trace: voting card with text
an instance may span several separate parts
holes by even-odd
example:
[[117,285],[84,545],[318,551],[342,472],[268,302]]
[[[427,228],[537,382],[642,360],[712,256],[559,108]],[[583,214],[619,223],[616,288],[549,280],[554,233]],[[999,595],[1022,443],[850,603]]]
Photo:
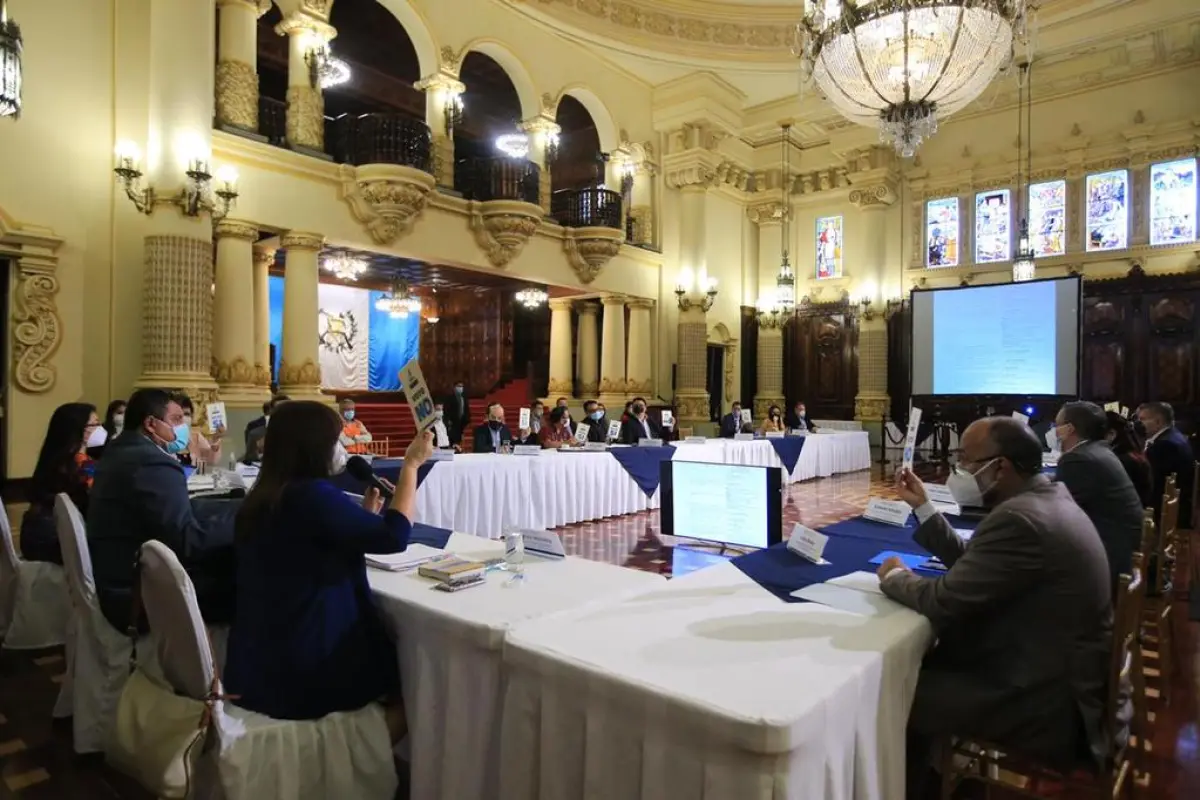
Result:
[[905,440],[902,463],[902,469],[912,470],[914,461],[914,455],[920,421],[922,413],[921,409],[914,407],[910,409],[909,423]]
[[589,424],[577,423],[574,437],[574,441],[578,444],[584,444],[587,442],[590,429]]
[[423,432],[433,425],[436,420],[433,399],[429,391],[418,361],[414,358],[404,365],[399,371],[398,376],[408,404],[413,414],[414,420],[418,431]]
[[609,424],[606,438],[611,441],[615,440],[619,437],[621,424],[616,420],[612,420]]
[[227,427],[226,407],[224,402],[219,401],[207,404],[206,410],[208,419],[209,432],[215,433],[219,430],[225,430]]
[[531,426],[531,412],[530,408],[521,408],[519,411],[519,417],[518,430],[528,430]]

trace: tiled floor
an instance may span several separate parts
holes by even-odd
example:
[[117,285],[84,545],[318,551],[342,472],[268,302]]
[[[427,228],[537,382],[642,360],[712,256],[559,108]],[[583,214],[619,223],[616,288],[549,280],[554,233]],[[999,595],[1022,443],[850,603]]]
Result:
[[[71,750],[69,725],[51,724],[50,713],[64,666],[61,651],[21,654],[0,651],[0,800],[110,800],[114,798],[149,800],[146,794],[96,761],[76,759]],[[1175,694],[1171,708],[1158,710],[1157,735],[1153,743],[1153,778],[1144,800],[1200,798],[1200,736],[1198,732],[1197,699],[1200,695],[1200,624],[1179,624],[1182,640],[1180,650],[1188,655],[1174,682]],[[569,552],[588,558],[665,574],[672,572],[673,550],[660,536],[657,511],[620,518],[572,526],[559,531]],[[867,471],[794,485],[785,490],[784,526],[787,531],[795,521],[816,528],[861,513],[870,495],[891,496],[890,482],[877,467]],[[1179,605],[1177,609],[1182,621],[1187,607]]]

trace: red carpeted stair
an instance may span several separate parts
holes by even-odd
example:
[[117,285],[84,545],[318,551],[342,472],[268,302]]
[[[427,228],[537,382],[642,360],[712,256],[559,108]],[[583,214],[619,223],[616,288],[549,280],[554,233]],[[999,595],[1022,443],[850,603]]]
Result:
[[[366,426],[376,441],[387,439],[389,456],[401,456],[415,434],[415,424],[409,406],[401,401],[371,403],[364,399],[356,403],[357,418]],[[482,399],[469,399],[472,428],[485,420],[487,406],[493,402],[499,402],[505,407],[506,424],[516,436],[520,408],[528,407],[530,400],[528,379],[516,379],[502,386]],[[464,437],[469,443],[471,430]]]

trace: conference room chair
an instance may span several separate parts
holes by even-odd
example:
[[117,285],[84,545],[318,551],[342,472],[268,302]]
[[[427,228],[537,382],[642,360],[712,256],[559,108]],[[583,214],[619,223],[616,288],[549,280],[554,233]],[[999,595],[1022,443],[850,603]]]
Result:
[[1176,540],[1178,569],[1176,574],[1175,597],[1181,601],[1189,601],[1191,588],[1200,580],[1200,567],[1194,561],[1194,539],[1200,532],[1200,460],[1194,465],[1192,486],[1187,490],[1191,492],[1192,519],[1182,521]]
[[0,635],[5,649],[17,650],[46,648],[65,644],[70,613],[70,603],[64,570],[61,566],[46,562],[26,561],[18,557],[6,508],[0,500],[0,620]]
[[389,438],[382,438],[366,443],[366,453],[374,456],[385,457],[389,455]]
[[[1156,679],[1156,686],[1150,689],[1151,696],[1159,696],[1164,705],[1170,705],[1174,663],[1174,652],[1172,608],[1174,603],[1172,577],[1178,566],[1178,555],[1176,546],[1180,495],[1175,476],[1171,475],[1167,479],[1162,501],[1158,534],[1151,544],[1151,566],[1143,612],[1142,643],[1147,652],[1147,661],[1154,661],[1153,666],[1147,666],[1147,677]],[[1143,536],[1143,552],[1147,552],[1145,540]]]
[[[194,797],[217,797],[226,800],[297,800],[302,797],[353,798],[357,800],[392,800],[398,787],[389,735],[382,708],[375,703],[357,711],[332,713],[318,720],[278,720],[237,707],[236,698],[226,697],[206,627],[200,613],[192,582],[173,551],[158,541],[149,541],[141,547],[140,581],[143,604],[152,632],[149,640],[160,666],[159,675],[140,675],[130,684],[141,696],[122,698],[123,707],[175,709],[207,724],[188,761]],[[178,728],[155,728],[169,722],[170,714],[122,714],[122,720],[135,719],[139,728],[120,732],[129,745],[164,738]],[[128,756],[142,752],[137,746],[123,746],[121,769],[153,790],[163,761]]]
[[[1146,587],[1142,554],[1134,553],[1130,575],[1120,575],[1104,719],[1112,749],[1102,771],[1097,773],[1080,770],[1064,772],[1023,756],[1007,754],[995,743],[964,737],[953,737],[942,742],[940,798],[949,800],[962,781],[968,779],[1018,792],[1023,796],[1051,799],[1108,798],[1133,797],[1142,761],[1138,747],[1146,732],[1144,693],[1140,692],[1138,630]],[[1121,737],[1125,724],[1121,719],[1126,697],[1132,702],[1133,718],[1129,725],[1131,736]]]

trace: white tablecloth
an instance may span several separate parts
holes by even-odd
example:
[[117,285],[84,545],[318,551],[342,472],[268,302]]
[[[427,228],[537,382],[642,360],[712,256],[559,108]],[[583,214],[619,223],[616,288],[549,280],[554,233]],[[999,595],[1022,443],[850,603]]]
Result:
[[[585,607],[665,585],[663,577],[602,563],[573,558],[555,562],[526,557],[526,579],[516,586],[507,586],[507,572],[489,572],[486,585],[451,594],[433,590],[431,582],[412,573],[369,572],[370,583],[384,615],[396,632],[403,692],[410,732],[412,764],[412,797],[416,800],[483,800],[496,797],[499,753],[500,712],[505,678],[500,651],[508,630],[515,624],[569,609]],[[473,557],[490,558],[504,554],[502,544],[455,532],[446,549]]]
[[667,586],[615,603],[524,623],[510,632],[504,655],[508,673],[502,741],[500,787],[503,800],[639,800],[893,800],[904,797],[905,726],[922,657],[933,637],[925,618],[879,597],[888,610],[882,617],[859,616],[812,603],[784,604],[726,562],[671,581]]
[[[788,477],[789,483],[871,468],[871,454],[867,432],[858,431],[812,434],[808,435],[795,467]],[[779,467],[783,464],[770,442],[764,439],[749,441],[739,441],[731,439],[711,439],[701,444],[675,443],[677,451],[674,459],[705,462]]]

